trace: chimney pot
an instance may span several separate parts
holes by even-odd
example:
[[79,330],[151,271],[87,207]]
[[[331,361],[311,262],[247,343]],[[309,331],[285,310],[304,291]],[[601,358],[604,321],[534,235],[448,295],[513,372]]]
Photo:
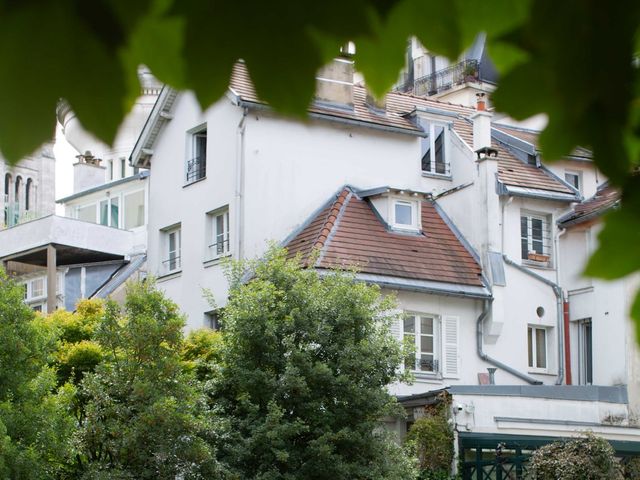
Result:
[[477,103],[476,107],[478,111],[486,111],[486,106],[485,93],[479,92],[481,93],[476,93]]
[[497,368],[495,367],[489,367],[487,368],[489,375],[489,384],[491,385],[495,385],[495,373],[497,370]]

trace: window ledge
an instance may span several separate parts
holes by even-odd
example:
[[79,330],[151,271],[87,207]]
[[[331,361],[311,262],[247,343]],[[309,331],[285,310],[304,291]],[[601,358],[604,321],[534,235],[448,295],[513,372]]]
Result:
[[158,275],[157,279],[155,279],[159,282],[170,280],[174,278],[180,277],[182,274],[182,270],[180,269],[181,270],[176,270],[162,275]]
[[232,256],[232,252],[228,252],[228,253],[223,254],[210,259],[204,260],[203,263],[204,268],[206,268],[217,265],[221,263],[227,258]]
[[452,175],[450,174],[442,174],[424,171],[422,171],[422,176],[428,178],[432,178],[449,181],[452,181]]
[[203,181],[207,179],[206,175],[200,178],[189,182],[184,184],[181,188],[185,188]]
[[546,265],[544,264],[548,262],[539,262],[523,259],[521,261],[523,266],[525,266],[537,269],[544,270],[552,271],[555,270],[555,267],[551,265]]
[[439,373],[430,373],[418,371],[411,371],[411,375],[412,374],[416,381],[425,381],[442,382],[444,377]]

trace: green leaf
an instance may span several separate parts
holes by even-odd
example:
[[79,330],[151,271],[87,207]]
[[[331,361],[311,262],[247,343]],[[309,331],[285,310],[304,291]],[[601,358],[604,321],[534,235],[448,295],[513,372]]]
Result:
[[[9,162],[14,163],[37,148],[43,143],[52,139],[55,128],[55,108],[60,98],[66,98],[85,127],[106,143],[112,142],[125,112],[127,93],[124,73],[116,52],[110,49],[83,23],[78,15],[61,4],[51,2],[42,4],[28,3],[0,16],[0,58],[4,59],[0,73],[0,149]],[[16,45],[33,45],[27,53]]]
[[[146,65],[159,80],[169,84],[175,88],[182,89],[186,88],[185,71],[183,53],[183,46],[185,23],[183,18],[165,15],[164,6],[160,6],[155,8],[159,11],[149,15],[141,20],[131,35],[128,47],[123,55],[129,71],[134,71],[141,64]],[[167,4],[166,0],[155,3]]]
[[634,321],[635,325],[636,336],[636,340],[640,345],[640,289],[637,293],[631,309],[631,314],[630,312],[631,317]]
[[623,193],[622,200],[622,208],[608,214],[605,218],[605,225],[598,237],[599,247],[590,260],[586,269],[586,274],[606,279],[616,279],[630,274],[640,269],[640,249],[636,247],[640,244],[640,200],[640,178],[635,176]]

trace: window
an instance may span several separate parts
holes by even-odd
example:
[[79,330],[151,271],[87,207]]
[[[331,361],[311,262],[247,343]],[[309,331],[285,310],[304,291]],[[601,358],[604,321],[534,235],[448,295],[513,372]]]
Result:
[[423,122],[422,125],[425,131],[425,135],[421,141],[421,159],[422,171],[426,173],[444,175],[450,175],[450,165],[448,161],[448,141],[449,129],[447,125],[428,122]]
[[179,271],[181,268],[181,229],[179,225],[163,231],[163,236],[165,256],[162,266],[162,274],[167,274]]
[[125,158],[121,158],[120,160],[121,172],[121,178],[125,178],[126,176],[126,160]]
[[440,317],[424,314],[416,314],[412,313],[404,316],[401,321],[402,327],[402,337],[405,342],[414,347],[414,351],[407,356],[404,361],[404,367],[419,373],[430,375],[436,374],[446,378],[459,378],[459,348],[458,343],[459,317],[448,315]]
[[145,198],[145,194],[144,190],[124,195],[124,228],[128,230],[143,226],[145,222],[145,206],[144,202]]
[[207,219],[209,236],[207,245],[208,249],[208,258],[213,259],[229,253],[230,249],[229,211],[227,206],[223,208],[207,214]]
[[581,385],[589,385],[593,384],[593,352],[592,329],[592,323],[591,319],[580,320],[578,324],[578,339],[579,345],[578,349],[579,365],[579,374],[578,383]]
[[189,146],[190,155],[188,158],[186,166],[186,183],[188,184],[199,180],[205,178],[206,174],[207,135],[207,130],[204,128],[190,134],[190,148]]
[[547,330],[542,327],[534,327],[530,326],[528,329],[528,366],[534,369],[547,370]]
[[114,197],[100,201],[100,224],[103,225],[118,228],[119,224],[119,197]]
[[76,218],[83,221],[94,223],[96,223],[96,206],[97,205],[93,204],[86,205],[77,207]]
[[418,315],[409,315],[404,318],[404,324],[403,333],[405,343],[415,346],[415,351],[408,355],[405,359],[405,368],[417,371],[429,373],[437,373],[439,370],[439,363],[436,357],[436,323],[433,317]]
[[29,178],[26,183],[25,192],[25,210],[28,211],[32,209],[33,207],[31,198],[33,193],[33,182],[31,178]]
[[580,192],[582,191],[582,178],[581,172],[573,171],[565,171],[565,181],[573,187]]
[[111,158],[107,163],[107,174],[110,182],[111,181],[114,179],[114,170],[113,161]]
[[528,261],[540,263],[548,263],[550,260],[550,243],[551,245],[550,221],[549,216],[536,214],[521,214],[521,258]]
[[420,229],[418,220],[419,216],[419,202],[404,200],[393,200],[392,221],[392,225],[394,228],[416,230]]
[[220,325],[218,312],[214,310],[205,312],[204,317],[204,326],[213,330],[220,330],[221,326]]

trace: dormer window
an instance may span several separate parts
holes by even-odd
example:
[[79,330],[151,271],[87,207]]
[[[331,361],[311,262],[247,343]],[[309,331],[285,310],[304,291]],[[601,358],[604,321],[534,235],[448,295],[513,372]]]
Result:
[[447,124],[440,123],[422,120],[421,124],[425,131],[425,135],[421,141],[421,166],[423,173],[448,176],[451,174],[449,158],[449,129]]
[[416,231],[420,229],[418,220],[419,216],[419,202],[415,201],[395,199],[393,202],[392,215],[393,213],[392,222],[393,229],[406,230],[412,230]]

